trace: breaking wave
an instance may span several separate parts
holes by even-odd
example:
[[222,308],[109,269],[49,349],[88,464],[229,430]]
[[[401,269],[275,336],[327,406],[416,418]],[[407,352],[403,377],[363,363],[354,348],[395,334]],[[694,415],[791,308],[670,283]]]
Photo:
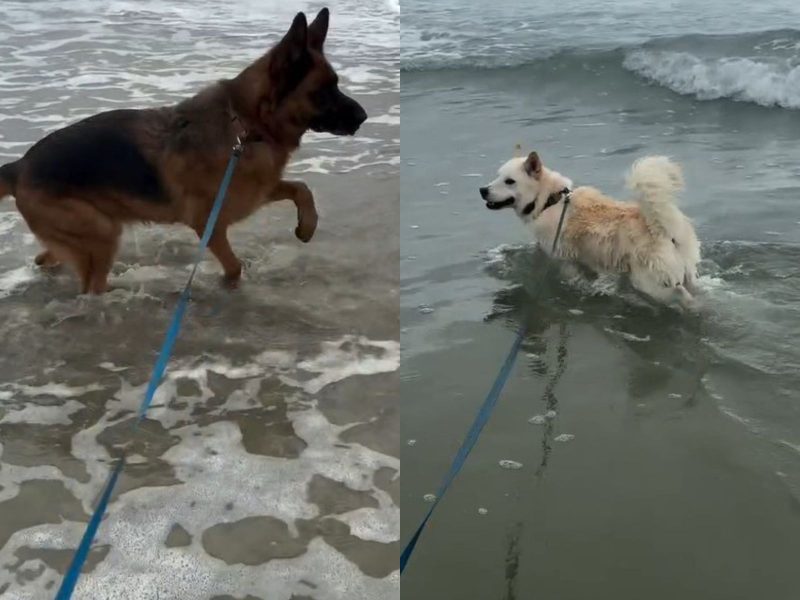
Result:
[[692,95],[701,100],[729,99],[750,102],[764,106],[776,106],[792,109],[800,108],[800,67],[777,61],[767,62],[744,58],[702,58],[687,52],[654,51],[642,49],[628,53],[622,64],[625,68],[651,81],[684,95]]
[[566,47],[559,43],[530,45],[518,39],[513,44],[506,41],[486,41],[487,46],[477,48],[457,34],[420,34],[417,45],[404,50],[402,70],[406,72],[456,70],[460,71],[513,70],[533,71],[535,77],[560,78],[585,78],[587,71],[603,75],[611,85],[625,85],[631,74],[677,93],[703,100],[725,99],[787,109],[800,109],[800,31],[789,29],[718,35],[694,34],[658,38],[629,44],[576,43]]

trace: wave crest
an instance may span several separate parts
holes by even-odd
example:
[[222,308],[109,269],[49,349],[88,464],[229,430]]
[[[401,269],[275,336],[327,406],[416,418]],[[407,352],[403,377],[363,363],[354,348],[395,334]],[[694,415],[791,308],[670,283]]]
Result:
[[724,98],[755,103],[764,106],[777,106],[793,109],[800,108],[800,66],[793,66],[787,63],[760,61],[744,58],[702,58],[686,52],[647,50],[643,49],[630,52],[622,63],[625,68],[656,83],[681,94],[692,95],[702,100],[710,100]]

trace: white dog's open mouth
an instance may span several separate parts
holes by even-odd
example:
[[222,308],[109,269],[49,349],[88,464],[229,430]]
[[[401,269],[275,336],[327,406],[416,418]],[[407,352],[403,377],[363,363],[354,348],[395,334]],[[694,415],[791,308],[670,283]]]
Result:
[[513,205],[515,201],[514,198],[508,198],[502,201],[498,201],[486,200],[486,207],[491,210],[497,210],[505,208]]

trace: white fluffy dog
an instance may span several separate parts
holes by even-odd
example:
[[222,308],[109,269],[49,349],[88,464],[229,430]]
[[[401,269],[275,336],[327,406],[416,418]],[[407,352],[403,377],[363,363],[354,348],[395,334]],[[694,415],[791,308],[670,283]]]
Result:
[[525,224],[532,229],[536,238],[545,251],[550,255],[566,195],[570,197],[556,252],[557,257],[575,260],[596,272],[627,273],[634,287],[656,301],[666,304],[678,304],[686,308],[695,308],[697,265],[700,260],[700,246],[691,222],[674,203],[676,193],[684,187],[680,166],[663,156],[648,156],[635,161],[628,175],[626,184],[636,195],[637,202],[621,202],[604,195],[593,187],[583,186],[572,190],[572,180],[543,166],[536,152],[525,157],[512,158],[500,168],[496,179],[479,190],[488,208],[494,210],[512,207]]

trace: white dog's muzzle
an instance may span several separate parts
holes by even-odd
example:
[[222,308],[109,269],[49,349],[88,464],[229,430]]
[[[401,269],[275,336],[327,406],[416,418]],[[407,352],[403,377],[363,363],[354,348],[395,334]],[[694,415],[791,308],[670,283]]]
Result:
[[491,210],[497,210],[508,207],[513,206],[516,200],[512,197],[501,201],[490,200],[489,197],[490,192],[488,187],[482,187],[478,189],[481,195],[481,196],[485,201],[487,208]]

